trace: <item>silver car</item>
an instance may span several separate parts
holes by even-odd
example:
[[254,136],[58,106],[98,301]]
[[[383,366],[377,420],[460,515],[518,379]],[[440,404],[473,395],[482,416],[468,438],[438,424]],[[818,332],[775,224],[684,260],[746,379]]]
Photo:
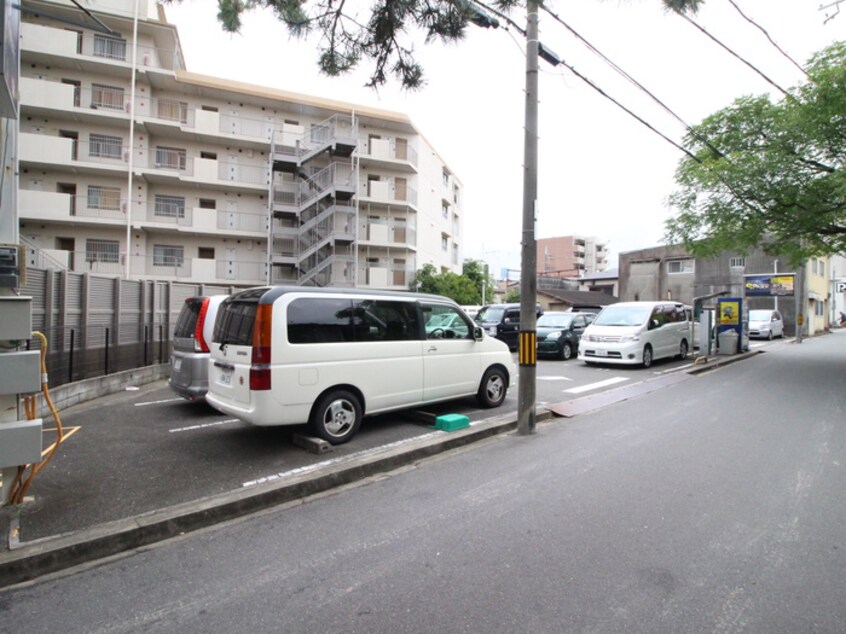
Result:
[[179,315],[174,332],[171,360],[171,374],[169,380],[169,387],[182,397],[190,400],[202,399],[208,390],[208,376],[209,346],[211,342],[214,324],[219,307],[226,295],[196,296],[187,298]]
[[750,338],[762,338],[771,340],[775,337],[784,337],[784,324],[782,316],[779,311],[768,309],[755,309],[749,311],[748,320],[748,329]]

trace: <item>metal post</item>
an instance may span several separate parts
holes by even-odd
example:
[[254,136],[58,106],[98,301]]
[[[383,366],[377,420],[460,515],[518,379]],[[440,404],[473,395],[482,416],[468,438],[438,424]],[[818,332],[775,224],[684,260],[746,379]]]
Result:
[[110,331],[107,326],[105,329],[105,375],[109,375],[109,345]]
[[538,30],[538,0],[527,0],[527,40],[524,155],[524,179],[521,252],[521,318],[519,343],[518,434],[525,435],[534,433],[536,421],[535,403],[536,397],[536,330],[537,260],[535,230],[537,207],[538,137],[538,53],[539,49]]
[[70,334],[70,347],[69,352],[68,375],[68,383],[73,383],[73,370],[74,356],[75,334],[75,330],[71,327]]

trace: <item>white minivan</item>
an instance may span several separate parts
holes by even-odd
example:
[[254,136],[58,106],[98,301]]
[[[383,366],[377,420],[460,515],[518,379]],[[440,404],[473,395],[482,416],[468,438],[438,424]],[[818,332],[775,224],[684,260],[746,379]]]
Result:
[[452,300],[438,296],[406,292],[372,291],[356,289],[276,286],[249,289],[232,294],[220,305],[212,339],[207,402],[218,410],[259,426],[309,424],[313,433],[335,445],[348,441],[356,432],[363,416],[474,395],[483,407],[501,406],[517,374],[507,345],[485,334]]
[[689,312],[682,303],[663,301],[641,301],[637,302],[623,302],[606,306],[585,330],[580,341],[578,358],[587,363],[640,364],[648,368],[654,360],[674,356],[684,358],[688,355],[690,330]]

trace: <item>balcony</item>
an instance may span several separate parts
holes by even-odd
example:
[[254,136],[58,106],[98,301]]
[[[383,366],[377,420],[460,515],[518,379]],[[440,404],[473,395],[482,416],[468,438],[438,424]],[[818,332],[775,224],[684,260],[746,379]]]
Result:
[[391,170],[412,173],[417,173],[418,158],[417,151],[412,147],[403,139],[392,139],[370,138],[360,140],[357,151],[362,167],[378,170]]
[[416,248],[416,225],[389,219],[362,219],[359,236],[361,243],[372,246],[401,246],[405,248]]
[[[74,31],[26,22],[21,22],[21,57],[28,62],[33,61],[52,66],[56,65],[55,57],[74,59],[74,65],[82,70],[130,78],[133,54],[131,41],[107,36],[99,33],[85,32],[80,34]],[[137,54],[137,68],[142,71],[146,69],[184,70],[178,50],[159,48],[143,41],[139,43]]]
[[413,263],[398,265],[386,261],[361,263],[358,267],[358,286],[377,289],[398,290],[407,290],[414,277],[415,271]]
[[399,206],[416,208],[417,204],[417,194],[416,190],[408,185],[404,179],[391,179],[387,180],[368,180],[365,192],[358,194],[362,203]]

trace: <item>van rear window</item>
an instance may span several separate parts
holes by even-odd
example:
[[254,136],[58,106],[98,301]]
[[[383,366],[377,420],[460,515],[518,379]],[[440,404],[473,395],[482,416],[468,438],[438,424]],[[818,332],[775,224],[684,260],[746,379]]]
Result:
[[214,330],[213,341],[222,344],[228,344],[240,346],[252,346],[253,332],[258,305],[257,301],[228,301],[223,302],[219,310]]
[[186,300],[178,317],[174,332],[174,337],[187,338],[194,337],[195,333],[196,325],[203,299],[202,297],[193,297]]

